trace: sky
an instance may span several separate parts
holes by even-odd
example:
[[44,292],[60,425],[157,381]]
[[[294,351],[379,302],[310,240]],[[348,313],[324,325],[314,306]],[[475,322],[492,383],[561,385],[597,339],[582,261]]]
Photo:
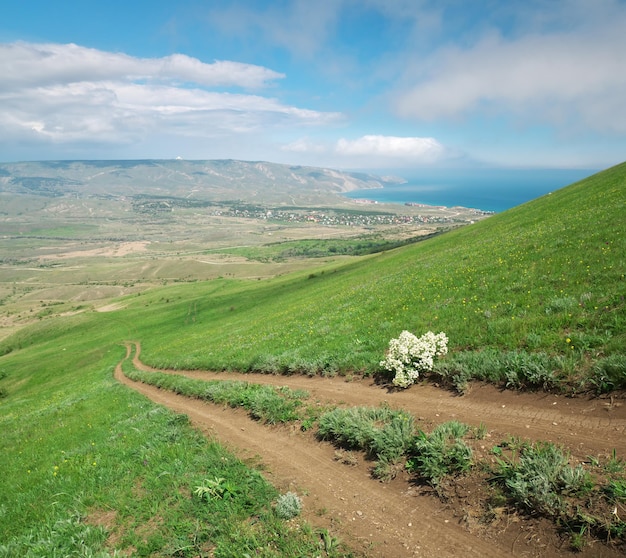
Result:
[[1,0],[0,37],[0,162],[69,159],[239,159],[351,169],[406,169],[462,167],[549,168],[605,168],[626,160],[626,0]]

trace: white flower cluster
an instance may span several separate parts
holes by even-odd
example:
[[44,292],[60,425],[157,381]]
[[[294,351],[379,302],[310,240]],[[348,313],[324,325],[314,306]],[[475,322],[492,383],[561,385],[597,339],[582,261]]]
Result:
[[405,329],[399,337],[390,341],[385,360],[380,362],[380,366],[389,371],[396,373],[393,381],[394,385],[405,388],[414,383],[421,372],[431,371],[434,364],[434,358],[447,354],[448,337],[442,332],[435,334],[429,331],[419,338]]

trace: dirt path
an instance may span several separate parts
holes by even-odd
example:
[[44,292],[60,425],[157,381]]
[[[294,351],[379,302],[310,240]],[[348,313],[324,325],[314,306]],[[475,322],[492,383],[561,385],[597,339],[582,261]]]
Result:
[[[367,462],[352,467],[336,462],[332,445],[317,442],[311,434],[287,427],[268,427],[251,420],[244,412],[208,404],[126,379],[119,364],[115,377],[158,403],[188,415],[194,425],[210,436],[215,436],[241,458],[259,458],[268,471],[269,480],[282,491],[293,490],[304,496],[305,519],[315,526],[327,528],[353,548],[370,557],[437,557],[568,556],[569,552],[558,547],[556,539],[539,541],[536,532],[525,532],[523,526],[514,522],[487,531],[475,527],[472,533],[456,512],[402,478],[386,484],[371,479]],[[620,455],[626,453],[626,408],[621,401],[594,399],[570,399],[553,395],[501,392],[490,386],[481,386],[462,397],[424,384],[407,390],[391,392],[369,380],[348,381],[339,378],[169,371],[186,376],[205,379],[234,379],[306,389],[314,399],[335,404],[376,405],[386,401],[390,406],[408,410],[426,424],[454,419],[474,425],[485,424],[492,439],[486,445],[498,442],[510,434],[531,439],[550,440],[569,447],[574,456],[609,455],[615,447]],[[588,556],[619,556],[607,548],[596,546]],[[134,364],[138,369],[151,370],[139,360],[140,346],[135,344]],[[127,358],[132,352],[129,344]]]

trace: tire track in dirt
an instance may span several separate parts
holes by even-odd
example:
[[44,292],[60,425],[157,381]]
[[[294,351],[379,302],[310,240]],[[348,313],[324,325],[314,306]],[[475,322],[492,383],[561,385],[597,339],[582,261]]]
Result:
[[[392,390],[377,384],[370,378],[349,381],[342,377],[325,378],[294,375],[290,376],[244,373],[174,370],[157,370],[166,373],[170,373],[203,380],[227,379],[307,390],[312,398],[336,404],[375,406],[385,403],[394,408],[402,408],[427,423],[439,423],[451,420],[458,420],[474,426],[485,425],[491,438],[497,441],[511,435],[533,440],[543,440],[561,444],[583,460],[589,455],[608,455],[615,449],[621,455],[626,454],[626,407],[624,399],[588,397],[570,397],[542,392],[526,393],[502,390],[487,384],[476,385],[464,397],[429,384],[415,385],[405,390]],[[133,362],[136,368],[147,371],[158,371],[140,362],[140,345],[136,344]]]
[[[483,532],[484,537],[470,531],[439,500],[423,494],[404,479],[385,484],[372,480],[367,462],[353,468],[336,462],[332,445],[316,441],[311,433],[303,433],[294,428],[264,426],[250,419],[245,412],[202,402],[130,380],[122,374],[121,362],[116,369],[116,378],[160,404],[189,416],[193,424],[207,435],[218,439],[240,457],[258,459],[269,468],[269,480],[282,491],[291,490],[303,495],[305,518],[312,525],[328,529],[365,556],[396,557],[416,556],[441,558],[461,556],[567,556],[569,552],[553,547],[535,547],[517,542],[523,531],[518,526],[508,526],[496,534]],[[486,425],[491,439],[485,445],[495,444],[511,435],[537,440],[553,441],[568,447],[575,457],[582,460],[589,455],[610,455],[614,447],[621,456],[626,452],[626,408],[621,400],[590,398],[568,398],[551,394],[502,391],[488,385],[478,385],[467,395],[461,397],[431,385],[417,385],[408,390],[391,391],[369,379],[348,380],[339,377],[331,378],[198,371],[156,370],[140,362],[140,343],[134,343],[133,365],[138,369],[176,374],[206,380],[239,380],[306,390],[314,400],[335,404],[376,406],[383,403],[412,412],[425,426],[454,419],[474,425]],[[611,550],[595,548],[602,553],[588,556],[616,556]],[[133,353],[128,343],[126,359]]]
[[[459,527],[450,510],[442,510],[442,504],[430,496],[418,496],[417,491],[405,482],[382,483],[372,479],[366,462],[352,468],[334,461],[334,448],[329,444],[317,442],[311,434],[284,427],[268,427],[250,419],[244,411],[221,407],[179,395],[128,379],[123,373],[121,363],[115,369],[115,379],[174,411],[187,414],[193,424],[209,437],[214,437],[242,459],[259,459],[267,469],[264,474],[280,491],[293,490],[302,495],[304,518],[313,526],[326,528],[363,556],[387,558],[419,556],[425,558],[469,557],[496,558],[514,555],[495,541],[484,540]],[[126,359],[132,353],[129,345]]]

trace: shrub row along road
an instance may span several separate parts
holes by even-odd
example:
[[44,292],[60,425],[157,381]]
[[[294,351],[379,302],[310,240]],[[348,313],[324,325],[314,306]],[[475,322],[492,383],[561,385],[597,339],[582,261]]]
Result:
[[[493,557],[512,556],[565,556],[570,554],[539,521],[530,528],[520,522],[493,525],[488,529],[467,520],[467,515],[450,508],[402,475],[390,483],[382,483],[371,479],[368,463],[361,460],[355,467],[339,463],[330,444],[317,442],[311,432],[302,432],[294,427],[270,427],[251,420],[245,412],[202,402],[130,380],[124,376],[120,362],[115,371],[116,378],[159,404],[188,415],[193,425],[209,436],[216,438],[243,459],[259,459],[266,469],[266,477],[282,492],[292,490],[302,495],[306,520],[315,526],[328,529],[357,551],[372,557],[414,556],[440,558],[459,556]],[[501,391],[492,386],[480,385],[462,397],[429,385],[417,385],[402,391],[390,391],[368,379],[348,381],[342,377],[331,378],[159,370],[200,379],[240,380],[307,390],[313,400],[334,405],[377,406],[383,403],[411,412],[425,429],[445,421],[456,420],[475,426],[484,425],[489,433],[484,445],[488,448],[512,435],[531,440],[552,441],[569,449],[575,458],[582,461],[588,457],[610,455],[615,449],[620,456],[626,455],[626,407],[621,399],[574,398],[542,393],[532,394]],[[588,556],[618,556],[607,548],[595,546]],[[139,360],[140,346],[135,342],[134,366],[142,370],[153,371]],[[128,345],[127,359],[133,348]]]

